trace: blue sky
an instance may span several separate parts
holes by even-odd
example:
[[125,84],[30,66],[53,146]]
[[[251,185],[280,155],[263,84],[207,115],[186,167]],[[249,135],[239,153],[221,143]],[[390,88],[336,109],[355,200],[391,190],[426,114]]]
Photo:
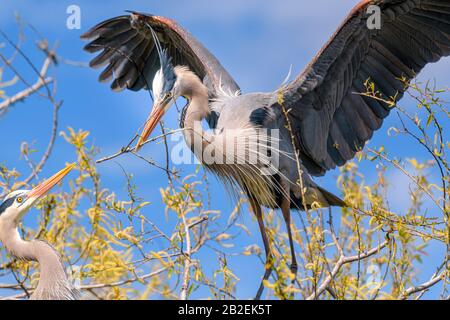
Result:
[[[100,21],[121,14],[128,9],[161,15],[173,18],[186,28],[211,50],[227,69],[245,92],[274,90],[283,81],[292,65],[293,75],[299,73],[332,34],[358,0],[319,0],[309,1],[287,0],[233,0],[218,2],[203,0],[165,1],[47,1],[3,0],[0,15],[0,28],[11,36],[17,34],[17,27],[13,20],[14,12],[18,12],[24,21],[33,25],[53,43],[57,41],[59,45],[58,54],[68,60],[87,61],[93,57],[82,51],[84,44],[79,38],[80,34]],[[65,101],[60,113],[60,131],[69,126],[91,131],[91,139],[101,150],[101,155],[109,155],[125,145],[145,120],[152,105],[147,93],[124,92],[119,94],[111,92],[108,85],[97,83],[99,71],[62,64],[50,71],[58,80],[57,97]],[[50,132],[52,108],[43,98],[35,96],[15,106],[0,121],[0,161],[9,167],[16,167],[26,175],[28,171],[26,164],[19,159],[19,146],[22,141],[34,142],[37,149],[42,150],[47,144]],[[148,214],[159,223],[165,224],[160,197],[159,188],[167,184],[165,173],[129,156],[116,160],[133,174],[141,196],[155,203]],[[390,117],[371,142],[371,146],[385,145],[399,157],[426,159],[425,155],[406,140],[387,138],[387,129],[398,122],[396,117]],[[231,261],[242,280],[238,287],[238,297],[249,298],[254,294],[258,278],[253,275],[255,268],[263,269],[257,260],[251,261],[244,257],[238,257]],[[105,186],[121,195],[126,196],[125,180],[120,167],[114,161],[98,166]],[[53,155],[41,176],[48,176],[67,162],[72,161],[72,149],[58,136]],[[439,86],[444,87],[450,84],[450,59],[444,59],[438,64],[428,66],[420,76],[422,80],[435,79]],[[395,183],[392,187],[391,205],[394,210],[401,210],[409,199],[398,195],[408,187],[409,182],[393,170],[390,175]],[[241,220],[252,232],[252,236],[243,236],[238,238],[235,251],[254,242],[262,246],[256,223],[249,215],[243,215]],[[66,8],[73,3],[81,7],[81,30],[67,30],[66,25]],[[211,179],[214,208],[220,208],[225,215],[232,207],[229,200],[222,196],[223,190],[219,183]],[[35,35],[27,28],[25,50],[39,66],[44,56],[34,48]],[[427,279],[434,271],[433,258],[442,260],[442,248],[431,248],[430,263],[424,264],[420,279]],[[152,145],[142,150],[143,154],[158,161],[162,161],[163,149],[162,145]],[[337,173],[331,172],[319,182],[325,187],[337,193],[335,180]],[[174,109],[165,118],[167,127],[176,128],[179,120]],[[36,80],[35,76],[23,61],[17,64],[32,83]],[[365,171],[369,181],[374,178],[374,164],[368,164]],[[410,106],[412,102],[405,99],[401,105]],[[186,166],[185,172],[191,172],[193,167]]]

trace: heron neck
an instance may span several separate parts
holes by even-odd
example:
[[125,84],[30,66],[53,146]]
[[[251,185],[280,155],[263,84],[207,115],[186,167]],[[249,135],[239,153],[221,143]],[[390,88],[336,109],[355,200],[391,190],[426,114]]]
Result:
[[20,259],[35,261],[39,262],[40,278],[38,285],[31,298],[32,299],[73,299],[73,289],[69,282],[62,262],[59,253],[49,244],[39,240],[26,241],[21,238],[17,228],[11,230],[9,235],[4,236],[2,240],[7,250]]
[[196,155],[200,152],[200,148],[204,148],[208,141],[209,134],[203,130],[202,122],[210,113],[208,96],[194,91],[192,95],[189,99],[188,105],[185,107],[184,114],[182,118],[182,128],[184,129],[184,133],[185,139],[187,144]]

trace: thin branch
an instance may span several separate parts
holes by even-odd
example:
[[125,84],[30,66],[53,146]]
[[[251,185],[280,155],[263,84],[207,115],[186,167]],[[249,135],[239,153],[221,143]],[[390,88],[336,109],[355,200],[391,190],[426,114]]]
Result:
[[[105,157],[98,160],[95,162],[98,164],[114,159],[124,154],[130,153],[134,153],[135,149],[134,147],[131,147],[131,145],[136,138],[136,136],[127,146],[123,148],[118,152],[110,156]],[[185,129],[177,129],[150,139],[143,143],[143,145],[145,145],[152,142],[157,141],[166,137],[167,136],[175,134],[179,132],[181,132]]]
[[116,287],[132,283],[138,281],[142,281],[158,275],[164,272],[169,268],[165,267],[164,267],[159,269],[145,275],[137,277],[133,279],[129,279],[121,281],[116,281],[118,282],[100,284],[88,285],[80,286],[79,289],[84,290],[88,290],[105,288],[110,287]]
[[422,294],[429,289],[443,280],[446,273],[445,269],[444,271],[443,271],[437,275],[436,274],[428,281],[417,286],[408,288],[403,292],[401,296],[402,296],[401,299],[404,300],[408,299],[408,297],[414,294],[419,292]]
[[365,253],[352,256],[348,257],[341,255],[339,259],[335,265],[331,273],[320,285],[314,293],[307,298],[307,300],[312,300],[316,299],[325,291],[326,291],[330,284],[334,279],[344,265],[363,260],[368,258],[378,253],[387,246],[389,242],[387,240],[377,247],[372,249]]
[[428,190],[413,176],[404,168],[400,165],[397,161],[389,159],[388,157],[377,151],[370,148],[367,148],[368,151],[374,154],[379,157],[395,166],[398,169],[404,174],[420,188],[424,193],[428,195],[430,199],[434,202],[439,209],[444,212],[444,209],[434,197],[429,190]]
[[183,211],[181,214],[185,233],[186,241],[186,249],[184,253],[185,258],[184,263],[183,279],[182,284],[180,295],[180,300],[187,300],[189,285],[190,276],[191,260],[191,244],[190,231],[189,224],[188,226],[186,219],[185,214]]
[[31,174],[24,181],[24,183],[28,184],[29,183],[40,173],[51,154],[53,149],[57,134],[58,126],[58,120],[59,110],[63,102],[59,102],[61,103],[54,104],[53,112],[52,129],[50,140],[47,146],[47,148],[40,161]]
[[38,91],[43,87],[53,82],[53,78],[49,77],[46,77],[43,82],[40,78],[39,78],[37,82],[33,85],[30,87],[23,90],[11,97],[7,99],[0,103],[0,112],[4,112],[4,109],[6,109],[12,105],[20,101],[22,101],[33,94]]

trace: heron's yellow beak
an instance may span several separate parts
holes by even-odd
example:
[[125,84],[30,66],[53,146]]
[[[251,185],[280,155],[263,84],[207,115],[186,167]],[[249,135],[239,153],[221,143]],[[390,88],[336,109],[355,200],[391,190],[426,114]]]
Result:
[[33,189],[32,189],[28,195],[28,198],[32,199],[35,201],[44,195],[58,183],[75,167],[75,163],[72,163],[54,175],[37,186]]
[[151,113],[147,120],[144,128],[140,136],[137,144],[135,150],[136,152],[140,150],[156,127],[165,113],[170,102],[170,100],[164,100],[160,102],[156,102]]

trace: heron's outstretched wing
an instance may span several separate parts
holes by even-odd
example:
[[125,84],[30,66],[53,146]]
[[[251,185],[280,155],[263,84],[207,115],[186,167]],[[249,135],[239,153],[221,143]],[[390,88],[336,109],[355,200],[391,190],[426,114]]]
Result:
[[[365,0],[355,7],[343,24],[316,57],[296,79],[282,90],[285,106],[289,113],[302,159],[312,175],[322,175],[328,170],[344,164],[355,155],[381,126],[384,118],[389,114],[390,109],[388,105],[382,102],[356,94],[366,92],[365,83],[368,79],[375,84],[376,89],[386,98],[397,96],[397,100],[402,97],[405,87],[400,78],[410,80],[428,63],[438,61],[441,57],[450,55],[450,0]],[[370,5],[377,5],[381,10],[381,28],[372,30],[368,28],[368,19],[375,11],[370,12]]]
[[238,85],[215,57],[196,39],[174,21],[163,17],[134,12],[130,15],[126,15],[113,18],[100,23],[81,36],[82,39],[88,39],[92,41],[85,46],[85,50],[92,53],[101,51],[99,55],[90,62],[91,67],[107,66],[98,78],[102,82],[113,80],[111,88],[116,91],[127,89],[137,91],[144,88],[151,89],[153,78],[160,66],[159,58],[152,35],[150,27],[154,30],[159,40],[168,51],[174,65],[186,65],[201,78],[214,95],[220,87],[225,90],[235,92],[239,90]]

